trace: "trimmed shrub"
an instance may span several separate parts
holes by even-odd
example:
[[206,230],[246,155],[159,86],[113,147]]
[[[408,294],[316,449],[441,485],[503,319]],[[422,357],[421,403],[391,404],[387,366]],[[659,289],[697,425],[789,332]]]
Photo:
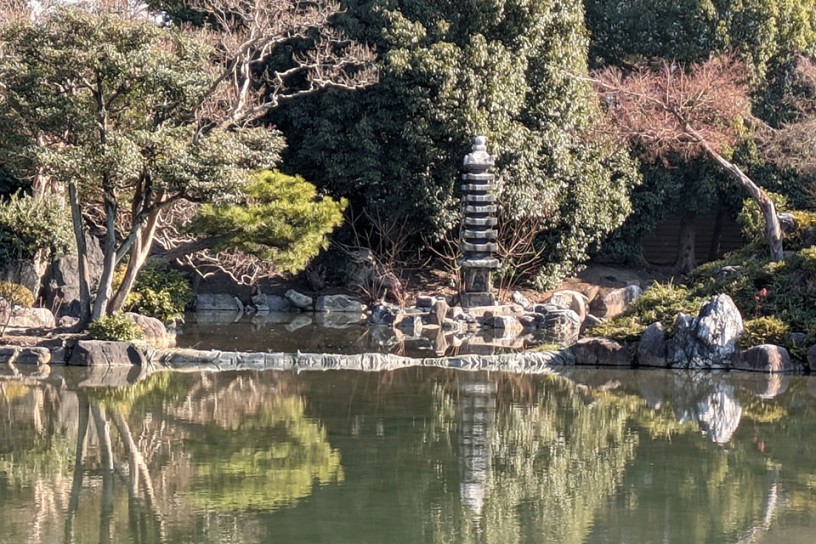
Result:
[[29,307],[33,306],[35,299],[33,294],[30,289],[20,284],[7,281],[0,281],[0,298],[4,299],[9,305],[14,306]]
[[131,341],[144,339],[144,332],[131,320],[124,313],[117,313],[93,322],[89,325],[88,330],[91,338],[96,340],[117,341]]

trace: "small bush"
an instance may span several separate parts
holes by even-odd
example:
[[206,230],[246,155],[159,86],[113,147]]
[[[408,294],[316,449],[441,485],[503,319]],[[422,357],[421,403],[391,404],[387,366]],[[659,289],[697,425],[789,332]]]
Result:
[[10,306],[14,306],[29,307],[33,306],[35,300],[32,291],[25,286],[13,282],[5,281],[0,281],[0,298],[4,299]]
[[628,315],[622,315],[607,321],[596,325],[590,330],[592,336],[599,336],[622,342],[627,342],[636,341],[643,333],[647,327],[638,316]]
[[147,266],[141,271],[137,279],[132,292],[128,296],[125,306],[131,311],[159,319],[164,322],[182,319],[185,309],[193,300],[195,295],[185,273],[171,268],[166,262]]
[[15,259],[31,259],[41,251],[46,251],[51,254],[67,251],[72,246],[73,238],[71,227],[71,215],[65,203],[65,199],[56,195],[45,195],[37,198],[16,194],[6,201],[0,201],[0,261]]
[[144,339],[144,332],[132,321],[124,313],[116,313],[91,323],[88,330],[91,338],[96,340],[119,341],[131,341]]
[[740,349],[745,349],[762,344],[772,344],[784,346],[790,343],[790,330],[788,325],[776,317],[760,317],[745,322],[743,335],[739,338],[739,345]]

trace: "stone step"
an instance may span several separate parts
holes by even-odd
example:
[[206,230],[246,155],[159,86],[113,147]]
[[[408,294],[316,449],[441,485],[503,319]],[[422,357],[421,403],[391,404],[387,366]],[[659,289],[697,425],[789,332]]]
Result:
[[491,253],[497,251],[498,247],[496,243],[492,242],[480,244],[475,244],[464,241],[460,243],[461,250],[467,252],[478,252]]
[[469,206],[471,205],[464,206],[464,214],[486,214],[495,213],[497,210],[497,205],[493,205],[477,206]]
[[491,182],[495,179],[495,175],[491,173],[486,172],[484,173],[467,173],[463,174],[462,178],[464,181],[485,182]]
[[471,193],[463,195],[463,199],[467,202],[474,203],[487,203],[492,204],[496,199],[493,194],[478,194]]
[[485,183],[481,184],[462,184],[462,190],[464,193],[473,192],[495,192],[496,188],[496,184],[492,183]]
[[493,240],[497,237],[497,232],[495,229],[481,230],[472,230],[466,229],[461,232],[464,239],[476,239]]
[[497,223],[497,218],[493,217],[478,217],[466,216],[463,221],[465,226],[495,226]]

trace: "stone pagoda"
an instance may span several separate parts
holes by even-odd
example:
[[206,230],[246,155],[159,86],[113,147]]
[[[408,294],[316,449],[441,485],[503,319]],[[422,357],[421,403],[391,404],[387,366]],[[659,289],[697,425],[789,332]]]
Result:
[[496,238],[496,212],[494,175],[489,171],[494,164],[494,157],[487,153],[485,136],[476,136],[471,152],[464,159],[464,171],[462,189],[462,224],[460,234],[460,246],[463,256],[458,263],[462,266],[463,283],[460,301],[463,308],[496,305],[496,300],[490,274],[499,267],[499,261],[493,255],[497,249]]

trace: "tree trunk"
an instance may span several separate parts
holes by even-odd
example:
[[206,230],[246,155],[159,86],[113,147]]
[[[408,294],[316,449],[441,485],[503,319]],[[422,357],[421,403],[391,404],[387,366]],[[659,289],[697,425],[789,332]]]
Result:
[[137,275],[142,268],[151,250],[159,218],[160,210],[155,210],[148,218],[146,223],[136,237],[130,248],[130,257],[122,284],[118,288],[110,302],[108,308],[108,313],[114,313],[121,310],[128,295],[134,286]]
[[719,257],[721,249],[722,235],[725,213],[720,207],[716,213],[715,222],[707,258],[708,261],[714,261]]
[[112,285],[115,268],[117,263],[116,254],[116,242],[115,221],[117,213],[117,207],[113,196],[106,194],[104,201],[106,224],[107,231],[104,239],[103,250],[104,257],[103,266],[103,270],[101,275],[93,308],[92,319],[96,321],[107,315],[107,306],[112,293]]
[[73,231],[76,243],[78,264],[79,278],[80,310],[79,323],[80,327],[84,327],[90,320],[91,314],[91,309],[90,278],[88,269],[87,254],[88,256],[86,241],[82,223],[81,209],[79,204],[77,184],[72,181],[69,185],[69,199],[71,210]]
[[68,544],[72,544],[75,542],[74,525],[79,504],[79,496],[82,489],[83,475],[84,477],[83,467],[86,448],[86,440],[88,428],[90,407],[86,394],[82,392],[77,393],[78,405],[78,426],[77,439],[72,486],[65,521],[64,541]]
[[782,232],[774,204],[765,191],[753,182],[739,167],[727,160],[713,149],[698,132],[686,123],[684,127],[685,132],[694,137],[710,158],[719,164],[737,183],[745,188],[761,209],[765,223],[765,237],[768,244],[771,261],[780,261],[784,259],[782,240]]
[[691,213],[685,213],[681,219],[680,230],[678,244],[678,252],[675,264],[675,269],[678,273],[685,274],[693,270],[696,265],[696,256],[695,252],[696,236],[696,216]]

